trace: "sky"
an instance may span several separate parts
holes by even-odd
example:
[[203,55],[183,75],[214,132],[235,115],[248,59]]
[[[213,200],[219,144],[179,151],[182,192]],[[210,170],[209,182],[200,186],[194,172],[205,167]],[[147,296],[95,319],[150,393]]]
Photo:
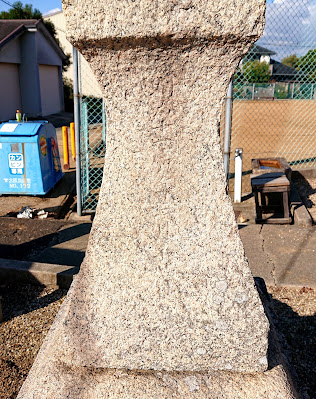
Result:
[[[61,0],[19,0],[24,4],[32,4],[34,9],[35,8],[36,8],[40,10],[43,15],[52,10],[61,9],[62,9],[62,7]],[[0,0],[0,12],[2,11],[6,11],[11,8],[10,6],[5,4],[2,0]],[[12,3],[11,4],[16,0],[4,0],[8,3]]]
[[273,58],[280,60],[284,57],[293,54],[300,56],[305,54],[310,48],[316,48],[316,0],[276,0],[267,2],[266,21],[265,31],[262,38],[257,43],[277,53]]

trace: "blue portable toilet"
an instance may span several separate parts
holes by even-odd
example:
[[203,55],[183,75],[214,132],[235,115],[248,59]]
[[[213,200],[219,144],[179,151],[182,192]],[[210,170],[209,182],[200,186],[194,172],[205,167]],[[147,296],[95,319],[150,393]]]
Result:
[[55,127],[46,121],[19,122],[15,121],[10,121],[0,124],[0,195],[5,194],[34,195],[44,195],[60,180],[63,175],[59,155],[56,132]]

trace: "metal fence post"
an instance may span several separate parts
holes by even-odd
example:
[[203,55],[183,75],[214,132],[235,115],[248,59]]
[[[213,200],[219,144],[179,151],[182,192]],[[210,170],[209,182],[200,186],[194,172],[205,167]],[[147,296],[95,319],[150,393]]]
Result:
[[102,136],[103,144],[106,145],[106,119],[105,106],[103,98],[102,101]]
[[231,80],[227,92],[226,102],[225,119],[224,147],[224,169],[225,173],[226,181],[228,181],[229,173],[230,151],[231,126],[232,118],[232,112],[233,90],[233,84]]
[[241,202],[242,188],[242,158],[243,150],[239,148],[240,149],[235,149],[235,182],[234,197],[234,201],[235,203],[239,203]]
[[80,113],[79,96],[78,73],[78,52],[73,46],[73,60],[74,82],[73,86],[74,102],[74,113],[75,131],[76,153],[76,181],[77,203],[77,212],[78,216],[82,216],[82,210],[81,203],[82,205],[81,196],[81,172],[80,167],[81,163],[80,154]]

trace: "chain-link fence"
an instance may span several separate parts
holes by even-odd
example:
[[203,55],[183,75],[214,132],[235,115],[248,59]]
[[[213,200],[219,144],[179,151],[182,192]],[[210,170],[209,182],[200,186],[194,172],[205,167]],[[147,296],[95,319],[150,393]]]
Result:
[[[284,157],[292,167],[301,168],[316,167],[316,0],[267,0],[266,25],[263,36],[251,49],[241,62],[234,76],[233,87],[233,98],[230,165],[230,176],[234,178],[234,153],[236,148],[243,148],[243,193],[251,191],[249,176],[252,158]],[[221,135],[224,130],[224,118],[222,118]],[[229,188],[233,189],[233,178]]]
[[90,212],[95,210],[98,201],[99,193],[102,181],[104,158],[106,147],[106,118],[103,100],[101,91],[97,81],[93,74],[89,65],[79,53],[78,68],[79,66],[79,87],[80,125],[80,170],[81,200],[81,208],[82,212]]
[[[267,0],[266,25],[263,36],[251,49],[241,62],[235,74],[233,84],[233,99],[230,156],[229,170],[230,174],[230,189],[233,190],[234,164],[234,153],[236,148],[243,148],[243,193],[251,191],[250,184],[251,158],[285,157],[292,167],[303,168],[316,167],[316,0]],[[79,81],[80,103],[81,178],[82,212],[95,210],[102,178],[105,149],[106,119],[101,90],[88,64],[83,57],[79,55]],[[225,131],[225,112],[222,113],[221,134]]]

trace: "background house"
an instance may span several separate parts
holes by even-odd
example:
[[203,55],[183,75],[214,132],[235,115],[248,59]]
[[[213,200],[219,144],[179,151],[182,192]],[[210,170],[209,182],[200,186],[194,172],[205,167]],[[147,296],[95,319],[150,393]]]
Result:
[[4,121],[15,117],[17,108],[29,118],[38,117],[60,112],[64,109],[62,74],[62,62],[66,57],[41,20],[0,20],[0,121]]
[[257,60],[260,62],[265,62],[270,65],[271,57],[272,55],[276,55],[277,54],[273,51],[259,45],[256,44],[252,46],[252,47],[246,56],[243,58],[242,63],[246,63],[248,61],[253,61]]
[[294,82],[302,78],[302,72],[300,73],[294,68],[286,65],[280,62],[273,59],[270,60],[271,70],[271,82]]

